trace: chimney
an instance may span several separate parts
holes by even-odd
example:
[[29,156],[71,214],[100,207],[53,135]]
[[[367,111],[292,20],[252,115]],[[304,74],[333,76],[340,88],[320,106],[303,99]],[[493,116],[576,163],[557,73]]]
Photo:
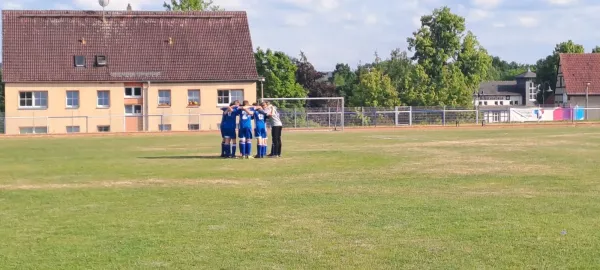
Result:
[[127,11],[132,11],[132,8],[130,4],[128,3],[127,7]]

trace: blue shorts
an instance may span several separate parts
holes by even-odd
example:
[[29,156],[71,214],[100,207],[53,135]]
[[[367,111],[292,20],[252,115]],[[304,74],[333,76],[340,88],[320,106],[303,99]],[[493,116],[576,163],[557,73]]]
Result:
[[267,132],[265,128],[258,128],[256,129],[255,130],[255,136],[256,138],[267,139]]
[[235,129],[229,128],[225,128],[227,129],[221,129],[221,132],[222,138],[232,139],[236,139],[236,136]]
[[252,132],[251,128],[240,128],[239,131],[238,137],[241,139],[252,139]]

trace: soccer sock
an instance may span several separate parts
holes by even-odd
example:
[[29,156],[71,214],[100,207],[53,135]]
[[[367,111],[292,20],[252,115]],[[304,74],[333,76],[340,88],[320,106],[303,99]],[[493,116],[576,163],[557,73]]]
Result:
[[221,155],[223,155],[221,156],[226,155],[226,151],[225,144],[223,141],[221,144]]
[[267,149],[267,145],[262,145],[261,148],[261,156],[265,157],[264,156],[266,155]]
[[245,156],[246,154],[246,145],[244,141],[240,141],[240,152],[242,156]]
[[247,156],[250,156],[251,154],[252,147],[252,143],[249,141],[247,142],[246,143],[246,148],[245,153],[246,151],[245,155]]
[[257,155],[258,156],[260,157],[262,152],[262,144],[261,146],[258,142],[257,145],[257,153],[256,151]]
[[224,154],[226,157],[230,156],[230,152],[231,150],[230,144],[224,144]]
[[234,157],[235,157],[237,148],[237,145],[234,143],[231,147],[231,156]]

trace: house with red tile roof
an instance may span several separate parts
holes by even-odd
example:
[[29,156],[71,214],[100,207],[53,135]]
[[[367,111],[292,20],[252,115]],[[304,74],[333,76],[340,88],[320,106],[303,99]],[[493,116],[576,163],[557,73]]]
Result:
[[108,11],[104,13],[95,11],[34,11],[2,10],[3,81],[6,87],[6,134],[31,133],[112,132],[217,129],[221,119],[219,108],[235,100],[256,101],[256,84],[258,77],[246,12],[182,12]]
[[[595,53],[575,54],[560,54],[557,76],[557,81],[554,102],[557,104],[567,106],[578,106],[585,107],[587,103],[591,107],[600,107],[600,54]],[[586,92],[588,97],[586,100]]]

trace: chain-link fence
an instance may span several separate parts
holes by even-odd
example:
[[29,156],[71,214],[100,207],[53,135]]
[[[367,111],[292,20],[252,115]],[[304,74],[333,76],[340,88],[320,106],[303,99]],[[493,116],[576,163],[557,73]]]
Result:
[[[279,108],[279,114],[285,128],[309,129],[342,130],[346,127],[385,127],[431,125],[456,125],[537,122],[551,122],[600,121],[600,108],[579,108],[498,107],[482,108],[418,107],[383,107],[379,108],[371,107],[323,107]],[[27,117],[6,117],[0,113],[0,133],[11,134],[50,133],[87,133],[110,132],[153,132],[219,130],[222,114],[190,114],[172,115],[168,114],[150,115],[110,115],[88,116],[43,116],[39,111],[35,116]]]

